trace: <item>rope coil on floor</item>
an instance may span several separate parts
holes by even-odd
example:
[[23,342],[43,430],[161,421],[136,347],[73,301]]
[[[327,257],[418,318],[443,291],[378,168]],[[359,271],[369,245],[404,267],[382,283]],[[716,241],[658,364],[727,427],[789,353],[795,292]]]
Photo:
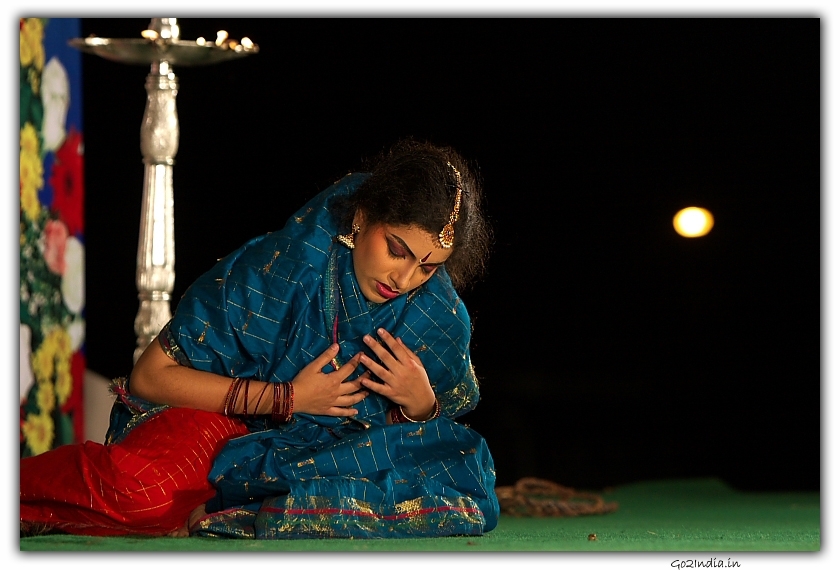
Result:
[[520,517],[567,517],[610,513],[618,509],[618,502],[605,502],[601,496],[593,493],[583,492],[543,479],[532,477],[520,478],[513,486],[502,486],[495,488],[502,514]]

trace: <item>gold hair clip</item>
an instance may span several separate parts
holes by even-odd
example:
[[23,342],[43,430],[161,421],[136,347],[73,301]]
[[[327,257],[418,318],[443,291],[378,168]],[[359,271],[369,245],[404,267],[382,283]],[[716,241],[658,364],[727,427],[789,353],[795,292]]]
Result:
[[439,235],[439,240],[442,247],[446,249],[451,248],[454,242],[455,235],[454,230],[454,224],[458,219],[460,208],[462,188],[461,181],[461,174],[451,163],[447,162],[447,165],[454,171],[456,179],[456,194],[454,207],[448,223],[444,226]]

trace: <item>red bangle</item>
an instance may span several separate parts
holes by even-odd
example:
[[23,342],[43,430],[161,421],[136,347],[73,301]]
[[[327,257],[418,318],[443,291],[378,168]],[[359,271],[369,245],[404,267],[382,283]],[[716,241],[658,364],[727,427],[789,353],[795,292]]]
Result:
[[[279,423],[287,423],[291,421],[294,408],[294,388],[291,382],[282,383],[278,382],[274,384],[274,396],[272,410],[272,420]],[[280,393],[282,388],[283,394]]]
[[260,407],[261,401],[266,391],[269,387],[270,383],[265,383],[260,393],[252,415],[253,417],[259,414]]
[[236,415],[236,405],[238,400],[239,394],[241,391],[243,383],[243,379],[237,378],[237,385],[234,391],[230,405],[230,415]]
[[286,383],[286,388],[284,400],[284,415],[283,420],[285,424],[291,421],[294,409],[294,388],[292,382]]
[[229,416],[229,402],[236,380],[234,379],[230,384],[227,392],[223,402],[223,413],[225,416]]
[[280,392],[282,388],[281,383],[277,382],[273,384],[273,392],[272,415],[272,420],[279,422],[281,416],[282,396]]
[[239,390],[242,382],[240,378],[234,378],[230,385],[223,404],[223,414],[226,416],[230,416],[235,414],[235,405]]

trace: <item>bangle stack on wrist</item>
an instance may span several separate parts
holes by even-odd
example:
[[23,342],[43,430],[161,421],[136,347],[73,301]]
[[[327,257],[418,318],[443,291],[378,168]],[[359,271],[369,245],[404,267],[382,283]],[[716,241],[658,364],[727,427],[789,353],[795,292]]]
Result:
[[291,420],[294,409],[294,388],[292,382],[286,382],[284,383],[278,382],[274,384],[274,395],[272,411],[272,420],[281,423],[287,423]]
[[[260,406],[264,395],[271,383],[265,383],[253,409],[249,414],[249,397],[250,379],[234,378],[229,387],[223,405],[223,415],[228,416],[240,415],[246,418],[255,416],[260,413]],[[291,383],[278,383],[273,383],[273,399],[271,413],[273,420],[282,423],[287,423],[291,420],[294,409],[294,390]],[[242,411],[237,414],[237,403],[244,384],[244,398]]]
[[436,397],[433,410],[429,416],[423,420],[415,420],[406,415],[402,407],[398,405],[394,407],[390,410],[390,415],[392,424],[405,423],[419,423],[432,420],[438,418],[441,413],[441,405]]

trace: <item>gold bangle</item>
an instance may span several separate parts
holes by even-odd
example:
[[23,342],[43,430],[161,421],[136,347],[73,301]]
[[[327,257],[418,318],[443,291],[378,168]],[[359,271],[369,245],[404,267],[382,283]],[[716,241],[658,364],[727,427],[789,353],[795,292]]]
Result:
[[420,423],[438,418],[441,412],[441,407],[438,399],[435,397],[435,402],[433,410],[430,415],[430,416],[423,420],[415,420],[406,415],[404,411],[402,406],[398,406],[398,410],[401,417],[405,419],[407,422],[416,423]]

